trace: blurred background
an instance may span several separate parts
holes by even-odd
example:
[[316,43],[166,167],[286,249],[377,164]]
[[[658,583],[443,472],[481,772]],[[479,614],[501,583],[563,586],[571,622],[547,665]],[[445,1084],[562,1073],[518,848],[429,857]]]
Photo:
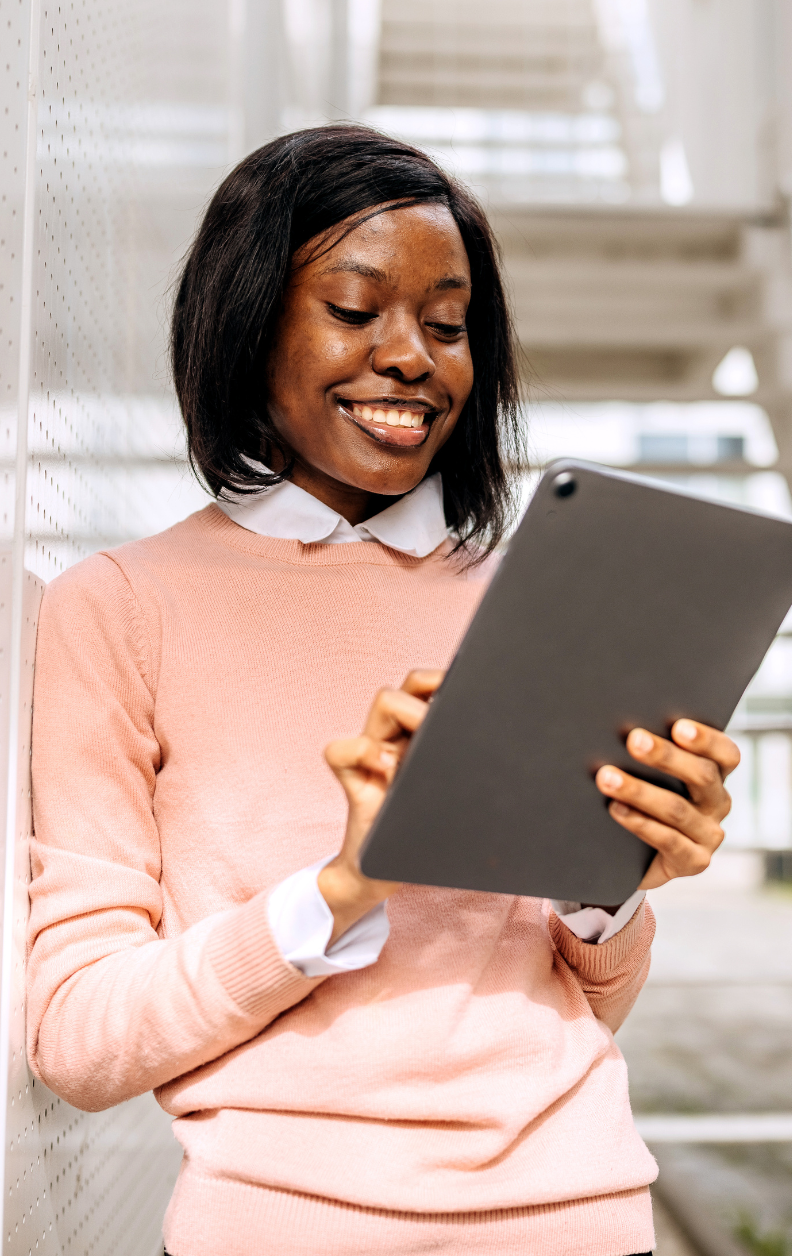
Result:
[[[33,1085],[21,1049],[21,964],[27,824],[25,724],[36,602],[42,583],[95,549],[160,530],[207,502],[188,470],[166,364],[166,323],[176,267],[212,190],[237,159],[278,133],[334,120],[361,120],[421,146],[472,188],[488,209],[501,243],[523,351],[524,412],[533,463],[518,472],[525,504],[545,462],[570,453],[665,478],[710,496],[792,517],[792,74],[792,0],[260,0],[0,0],[0,463],[3,646],[0,669],[8,824],[0,1029],[0,1099],[5,1119],[3,1244],[9,1256],[31,1252],[154,1253],[176,1162],[165,1124],[149,1099],[89,1118]],[[662,1169],[657,1187],[659,1256],[792,1255],[792,618],[741,703],[731,729],[743,752],[724,849],[705,876],[652,894],[659,925],[652,975],[620,1039],[631,1069],[633,1109]]]

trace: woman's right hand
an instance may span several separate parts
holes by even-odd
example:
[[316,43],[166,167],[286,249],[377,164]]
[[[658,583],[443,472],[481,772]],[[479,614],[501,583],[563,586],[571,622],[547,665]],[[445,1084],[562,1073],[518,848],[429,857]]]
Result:
[[425,718],[429,702],[445,675],[441,670],[417,670],[410,673],[399,690],[385,689],[378,693],[370,710],[363,733],[358,737],[333,741],[324,749],[327,762],[338,778],[347,796],[349,807],[348,822],[342,851],[319,874],[317,884],[334,917],[334,927],[329,946],[361,917],[400,888],[400,883],[374,880],[364,876],[359,868],[361,848],[403,758],[412,735]]

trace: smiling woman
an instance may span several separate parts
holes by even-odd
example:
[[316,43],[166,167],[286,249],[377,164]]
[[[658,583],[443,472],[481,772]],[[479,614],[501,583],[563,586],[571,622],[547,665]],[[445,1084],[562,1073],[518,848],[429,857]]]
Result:
[[305,246],[296,256],[267,373],[270,418],[296,462],[289,478],[357,523],[375,512],[379,499],[405,494],[424,479],[434,459],[452,435],[472,388],[474,374],[465,320],[471,293],[469,264],[458,228],[445,205],[402,206],[365,220],[333,247],[348,223],[322,236],[318,247]]
[[173,329],[174,376],[188,430],[191,458],[213,492],[240,494],[289,479],[357,523],[434,472],[441,472],[446,523],[471,558],[480,559],[500,541],[514,509],[503,461],[519,459],[522,441],[511,325],[490,228],[476,201],[419,151],[361,127],[338,126],[311,130],[279,139],[244,160],[217,191],[187,262],[177,297]]
[[[194,464],[218,500],[166,533],[88,558],[48,585],[39,622],[33,741],[34,804],[27,1032],[31,1068],[55,1091],[79,1106],[99,1110],[153,1087],[185,1152],[164,1232],[171,1256],[417,1256],[428,1251],[456,1256],[620,1256],[648,1250],[653,1240],[649,1185],[657,1169],[631,1122],[624,1063],[612,1038],[646,978],[653,919],[641,893],[616,909],[369,880],[360,872],[359,849],[480,599],[511,508],[503,455],[516,449],[516,379],[510,322],[489,227],[478,205],[419,152],[361,127],[329,127],[280,138],[244,160],[215,194],[185,265],[173,316],[173,368]],[[663,764],[689,784],[689,800],[669,816],[667,796],[623,773],[598,780],[618,820],[658,848],[653,883],[704,866],[719,837],[732,744],[724,736],[680,720],[673,745],[632,732],[632,757]]]

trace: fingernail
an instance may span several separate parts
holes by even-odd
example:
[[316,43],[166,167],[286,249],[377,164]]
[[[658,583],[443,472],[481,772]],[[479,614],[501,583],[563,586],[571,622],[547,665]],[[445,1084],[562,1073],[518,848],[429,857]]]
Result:
[[380,761],[383,766],[388,767],[394,766],[398,762],[397,755],[392,751],[384,750],[380,752]]
[[630,809],[625,805],[620,802],[613,802],[609,809],[612,815],[623,818],[629,814]]
[[677,721],[674,727],[674,734],[676,738],[691,742],[696,738],[698,730],[694,724],[688,720],[682,719]]
[[623,778],[619,773],[611,769],[602,769],[599,774],[599,784],[610,789],[619,789],[623,784]]
[[629,749],[642,753],[648,753],[653,747],[653,740],[651,736],[643,730],[637,729],[631,732],[629,738]]

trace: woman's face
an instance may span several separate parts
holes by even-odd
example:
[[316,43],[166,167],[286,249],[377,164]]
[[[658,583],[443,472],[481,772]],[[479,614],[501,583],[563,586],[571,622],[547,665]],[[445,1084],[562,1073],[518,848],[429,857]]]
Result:
[[[293,481],[336,509],[354,524],[383,506],[375,498],[405,494],[423,479],[433,458],[451,434],[473,385],[473,368],[464,320],[470,297],[470,268],[462,239],[450,212],[442,205],[420,205],[383,212],[363,223],[327,253],[326,247],[343,234],[344,223],[297,254],[268,363],[267,379],[271,419],[296,459]],[[301,265],[308,250],[324,255]]]

